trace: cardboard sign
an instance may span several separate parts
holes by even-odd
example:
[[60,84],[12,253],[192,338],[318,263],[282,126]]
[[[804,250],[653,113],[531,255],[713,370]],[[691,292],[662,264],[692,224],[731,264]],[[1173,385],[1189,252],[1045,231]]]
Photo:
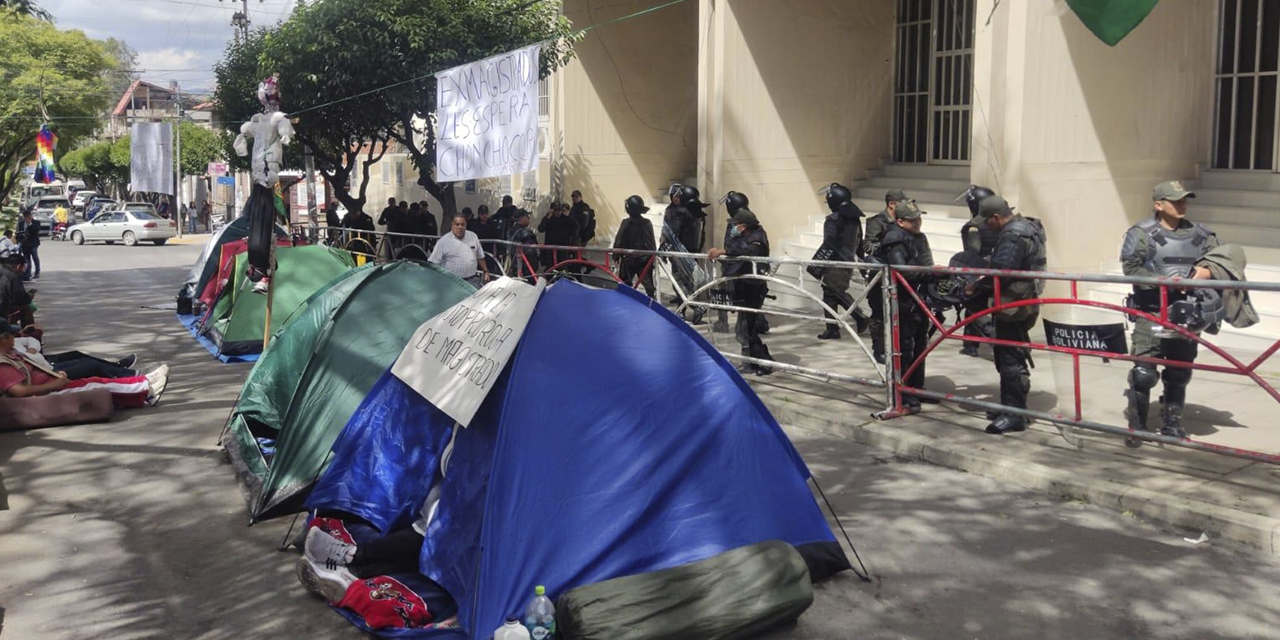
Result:
[[523,333],[546,283],[540,278],[536,286],[504,277],[488,284],[467,298],[421,325],[405,347],[392,368],[393,374],[464,427],[468,425],[508,361]]
[[540,44],[528,47],[450,69],[437,74],[436,129],[436,180],[444,182],[461,181],[529,172],[535,170],[539,158],[538,93]]
[[1123,323],[1096,325],[1082,325],[1058,323],[1045,319],[1044,324],[1045,333],[1049,345],[1062,347],[1123,354],[1128,352]]

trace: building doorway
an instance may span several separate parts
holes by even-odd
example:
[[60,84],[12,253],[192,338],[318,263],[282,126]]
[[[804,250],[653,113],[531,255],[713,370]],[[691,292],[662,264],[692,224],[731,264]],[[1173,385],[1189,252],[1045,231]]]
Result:
[[1220,0],[1217,63],[1215,70],[1215,105],[1213,167],[1219,169],[1262,171],[1277,171],[1277,133],[1280,129],[1280,111],[1277,107],[1277,80],[1280,70],[1280,0]]
[[968,165],[970,154],[970,141],[975,0],[897,0],[892,149],[893,162]]

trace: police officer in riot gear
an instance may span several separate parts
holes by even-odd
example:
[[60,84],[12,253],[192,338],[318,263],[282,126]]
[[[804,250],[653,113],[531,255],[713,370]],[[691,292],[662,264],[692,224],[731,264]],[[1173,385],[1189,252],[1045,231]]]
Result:
[[[695,187],[673,184],[669,192],[671,203],[665,210],[663,220],[663,236],[659,248],[664,251],[671,251],[693,253],[699,252],[698,243],[700,236],[698,225],[699,219],[691,212],[697,210],[699,215],[706,217],[701,211],[703,205],[698,201],[699,193]],[[692,292],[698,284],[694,280],[694,263],[688,259],[667,259],[672,268],[672,274],[682,290],[687,294]],[[690,322],[694,324],[702,324],[706,308],[698,306],[693,309]],[[682,304],[685,300],[678,293],[671,303]]]
[[[972,185],[956,199],[965,202],[971,213],[971,220],[965,223],[960,230],[963,250],[981,257],[986,266],[994,249],[999,233],[986,225],[978,224],[977,219],[980,201],[995,194],[990,188],[976,185]],[[990,316],[984,316],[964,327],[964,336],[978,336],[990,338],[994,336],[994,328]],[[964,355],[975,357],[979,355],[979,344],[975,342],[965,342],[960,351]],[[965,305],[965,317],[983,311],[982,301],[972,302]],[[965,260],[964,262],[977,262],[977,260]]]
[[[726,225],[722,241],[724,246],[728,246],[734,225],[733,217],[739,210],[749,207],[750,201],[746,194],[735,191],[729,191],[719,202],[725,206],[727,214]],[[729,331],[728,318],[728,311],[721,309],[717,311],[717,318],[712,327],[713,332],[725,333]],[[732,291],[730,286],[715,290],[721,302],[729,302],[732,298]],[[768,322],[763,313],[758,315],[761,333],[768,333]]]
[[[722,256],[768,257],[770,253],[768,237],[754,213],[748,207],[742,207],[733,217],[729,240],[723,249],[715,248],[708,253],[708,259],[715,260]],[[772,360],[769,350],[760,337],[756,313],[739,311],[735,333],[744,355],[761,360]],[[767,293],[766,282],[754,279],[732,280],[735,305],[751,309],[761,309]],[[723,264],[723,272],[727,278],[750,274],[753,268],[750,262],[729,261]],[[772,373],[772,367],[751,363],[744,363],[738,370],[762,376]],[[767,265],[758,264],[754,270],[758,273],[768,273]]]
[[[862,224],[863,212],[852,202],[853,194],[848,188],[838,183],[833,183],[826,188],[826,203],[831,212],[825,219],[823,229],[823,244],[821,248],[830,261],[856,262],[860,260],[862,248]],[[824,304],[837,311],[841,308],[850,308],[853,303],[853,297],[848,290],[853,273],[851,269],[829,268],[822,269],[821,283]],[[841,338],[838,323],[828,321],[825,331],[817,337],[822,340]],[[861,316],[854,316],[860,332],[865,323]]]
[[[623,220],[615,238],[613,248],[654,251],[655,247],[653,224],[642,215],[650,210],[639,195],[631,195],[625,202],[624,208],[628,217]],[[647,295],[655,298],[655,287],[652,273],[654,266],[648,256],[622,255],[618,257],[619,269],[619,278],[630,286],[635,286],[635,280],[643,273],[642,285]]]
[[[1196,195],[1177,181],[1160,183],[1153,190],[1154,216],[1137,223],[1126,232],[1121,252],[1124,275],[1147,277],[1175,277],[1209,279],[1212,275],[1207,268],[1195,266],[1196,261],[1220,244],[1217,237],[1208,227],[1193,222],[1186,217],[1188,201]],[[1130,430],[1146,430],[1151,389],[1163,378],[1162,435],[1179,438],[1189,437],[1181,423],[1187,387],[1192,376],[1192,369],[1166,366],[1161,375],[1154,364],[1138,362],[1130,371],[1126,417]],[[1157,324],[1137,317],[1133,334],[1132,355],[1187,362],[1193,362],[1197,358],[1198,344],[1177,334],[1163,335]],[[1161,301],[1159,287],[1135,285],[1130,307],[1159,316]],[[1166,300],[1173,305],[1195,296],[1191,291],[1169,287]],[[1139,446],[1142,440],[1131,438],[1126,442],[1131,446]]]
[[705,209],[707,205],[700,201],[700,193],[696,187],[686,185],[681,189],[680,200],[681,204],[688,213],[687,223],[679,230],[677,234],[681,242],[689,252],[699,252],[703,250],[705,243],[703,228],[706,215]]
[[[900,204],[909,201],[902,189],[893,189],[886,193],[884,210],[867,220],[863,241],[863,256],[874,256],[885,233],[896,224],[894,219],[895,211]],[[869,324],[873,346],[873,354],[877,362],[883,364],[885,348],[884,341],[885,328],[883,314],[882,283],[868,291],[867,299],[870,310]],[[876,272],[869,272],[865,274],[869,282]]]
[[[883,264],[898,266],[933,266],[934,262],[927,240],[922,231],[922,211],[912,202],[902,202],[896,209],[895,226],[885,233],[877,248],[876,258]],[[904,371],[916,361],[927,345],[929,322],[924,311],[907,292],[899,289],[899,340],[901,352],[900,364]],[[924,387],[925,375],[925,363],[921,363],[903,383],[919,390]],[[922,399],[914,396],[904,395],[903,402],[908,412],[912,413],[920,411]],[[929,274],[909,273],[904,277],[917,289],[930,278]]]
[[[993,195],[980,200],[976,223],[999,232],[991,257],[991,268],[1003,270],[1044,271],[1047,260],[1046,236],[1039,222],[1016,213],[1001,196]],[[1029,349],[1002,345],[994,347],[995,363],[1000,379],[1001,405],[1026,410],[1030,386],[1030,356]],[[1016,342],[1029,342],[1029,333],[1038,318],[1038,305],[1028,305],[1005,310],[994,315],[994,334],[997,339]],[[1037,298],[1043,290],[1043,281],[1001,277],[1001,299],[995,302],[1001,304]],[[1009,413],[996,414],[986,429],[988,433],[1001,434],[1025,430],[1028,423],[1025,417]],[[994,289],[994,278],[988,277],[966,288],[966,293],[990,294]]]

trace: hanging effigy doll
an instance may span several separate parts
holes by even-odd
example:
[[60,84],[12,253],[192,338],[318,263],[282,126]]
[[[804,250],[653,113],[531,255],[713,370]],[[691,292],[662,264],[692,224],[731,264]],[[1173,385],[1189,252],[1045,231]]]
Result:
[[248,255],[248,277],[254,284],[255,292],[264,293],[268,290],[272,268],[272,253],[275,220],[278,215],[286,226],[289,222],[280,190],[279,178],[284,146],[290,143],[294,132],[288,117],[280,111],[279,74],[274,74],[259,83],[257,96],[263,107],[263,113],[257,114],[243,124],[233,146],[239,156],[250,156],[252,181],[251,192],[242,214],[249,216]]

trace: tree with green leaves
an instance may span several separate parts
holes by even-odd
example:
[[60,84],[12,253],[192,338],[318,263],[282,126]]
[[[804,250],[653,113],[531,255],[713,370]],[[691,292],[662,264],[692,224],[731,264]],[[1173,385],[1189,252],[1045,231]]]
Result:
[[109,101],[103,74],[115,65],[98,42],[88,39],[82,31],[60,31],[50,24],[30,17],[14,17],[0,20],[0,199],[7,197],[19,182],[21,165],[35,155],[35,135],[46,118],[57,137],[60,150],[72,149],[79,140],[92,134],[99,125],[99,119]]
[[52,22],[52,17],[50,13],[32,0],[0,0],[0,12],[7,13],[17,16],[29,17],[48,22]]
[[569,62],[574,36],[557,0],[321,0],[295,9],[290,18],[272,30],[260,32],[218,65],[217,117],[236,127],[259,109],[253,92],[259,80],[278,71],[285,110],[296,118],[297,139],[313,154],[318,168],[337,189],[337,197],[350,210],[362,210],[371,167],[393,143],[406,150],[419,173],[419,184],[442,204],[447,214],[455,209],[452,184],[435,182],[435,133],[432,125],[436,94],[434,73],[541,41],[540,78]]
[[108,72],[107,77],[108,93],[118,98],[123,95],[133,82],[141,76],[137,73],[138,59],[138,53],[127,42],[113,38],[108,38],[101,43],[106,52],[115,62],[115,67]]

